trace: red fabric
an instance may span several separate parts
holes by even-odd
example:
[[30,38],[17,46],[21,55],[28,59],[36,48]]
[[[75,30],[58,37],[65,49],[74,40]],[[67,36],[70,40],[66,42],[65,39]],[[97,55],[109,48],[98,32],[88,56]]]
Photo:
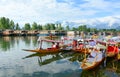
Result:
[[77,45],[77,41],[75,40],[73,40],[73,46],[76,47]]
[[55,49],[57,48],[47,48],[47,50],[50,50]]
[[85,45],[81,44],[79,46],[80,48],[84,48],[82,47]]
[[108,48],[107,52],[113,52],[117,53],[118,51],[118,47],[114,46],[108,46]]

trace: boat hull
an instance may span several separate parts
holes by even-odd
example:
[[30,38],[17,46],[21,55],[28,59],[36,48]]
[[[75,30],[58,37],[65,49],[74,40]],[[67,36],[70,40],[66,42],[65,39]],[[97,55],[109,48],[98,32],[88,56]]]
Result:
[[89,54],[90,52],[88,48],[87,49],[83,48],[84,49],[71,49],[75,52],[84,53],[86,54]]
[[99,66],[105,59],[104,57],[103,59],[97,62],[91,63],[91,64],[86,62],[82,62],[81,67],[83,70],[91,70]]
[[48,49],[37,49],[33,50],[23,49],[25,51],[35,52],[42,53],[54,53],[62,51],[60,49],[50,48]]

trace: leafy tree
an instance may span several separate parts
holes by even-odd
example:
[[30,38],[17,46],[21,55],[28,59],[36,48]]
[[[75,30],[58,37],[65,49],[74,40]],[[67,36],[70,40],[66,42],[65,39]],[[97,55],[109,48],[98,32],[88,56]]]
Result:
[[20,30],[19,24],[17,23],[15,27],[15,30]]
[[11,20],[10,23],[10,29],[14,29],[15,27],[13,20]]
[[55,30],[56,29],[55,24],[51,23],[50,26],[50,30]]
[[66,30],[69,31],[70,30],[69,26],[66,26]]
[[43,30],[42,25],[38,25],[38,30]]
[[73,31],[77,31],[77,28],[73,27],[72,29]]
[[29,23],[25,23],[24,28],[26,30],[31,30],[30,24]]
[[36,22],[35,21],[32,25],[32,30],[36,30],[38,27],[38,26]]
[[7,27],[6,22],[6,18],[5,17],[1,17],[0,20],[0,28],[2,29],[6,29]]
[[59,23],[58,28],[58,30],[63,30],[63,26],[62,28],[61,23]]

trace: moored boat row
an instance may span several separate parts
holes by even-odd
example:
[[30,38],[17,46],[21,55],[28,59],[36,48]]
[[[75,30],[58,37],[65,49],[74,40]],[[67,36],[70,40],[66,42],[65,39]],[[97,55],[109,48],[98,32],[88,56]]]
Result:
[[[39,48],[32,50],[24,49],[22,50],[33,52],[44,53],[48,54],[49,53],[57,53],[65,51],[65,50],[79,53],[83,53],[85,54],[85,58],[82,63],[80,67],[84,70],[88,70],[93,69],[101,64],[105,59],[105,58],[112,57],[118,57],[116,58],[120,59],[119,52],[120,54],[120,46],[117,44],[120,42],[106,41],[106,42],[94,39],[86,39],[72,38],[62,37],[62,39],[60,40],[55,40],[41,39],[41,38],[38,40],[40,45]],[[52,46],[44,49],[42,47],[42,43],[43,41],[47,42],[51,42],[52,44],[50,45]],[[66,42],[66,40],[68,41],[70,42]],[[90,55],[89,57],[86,55]],[[90,57],[91,56],[93,57]]]

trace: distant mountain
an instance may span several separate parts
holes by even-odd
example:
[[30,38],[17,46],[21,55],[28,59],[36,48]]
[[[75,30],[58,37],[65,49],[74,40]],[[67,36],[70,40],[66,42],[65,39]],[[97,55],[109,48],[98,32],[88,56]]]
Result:
[[71,27],[69,28],[76,27],[77,27],[81,25],[88,25],[86,26],[92,28],[105,29],[109,29],[113,28],[116,29],[120,29],[120,16],[115,16],[117,17],[108,16],[110,17],[106,17],[93,19],[79,20],[70,22],[66,21],[64,21],[62,22],[62,26],[64,26],[64,27],[68,25]]

